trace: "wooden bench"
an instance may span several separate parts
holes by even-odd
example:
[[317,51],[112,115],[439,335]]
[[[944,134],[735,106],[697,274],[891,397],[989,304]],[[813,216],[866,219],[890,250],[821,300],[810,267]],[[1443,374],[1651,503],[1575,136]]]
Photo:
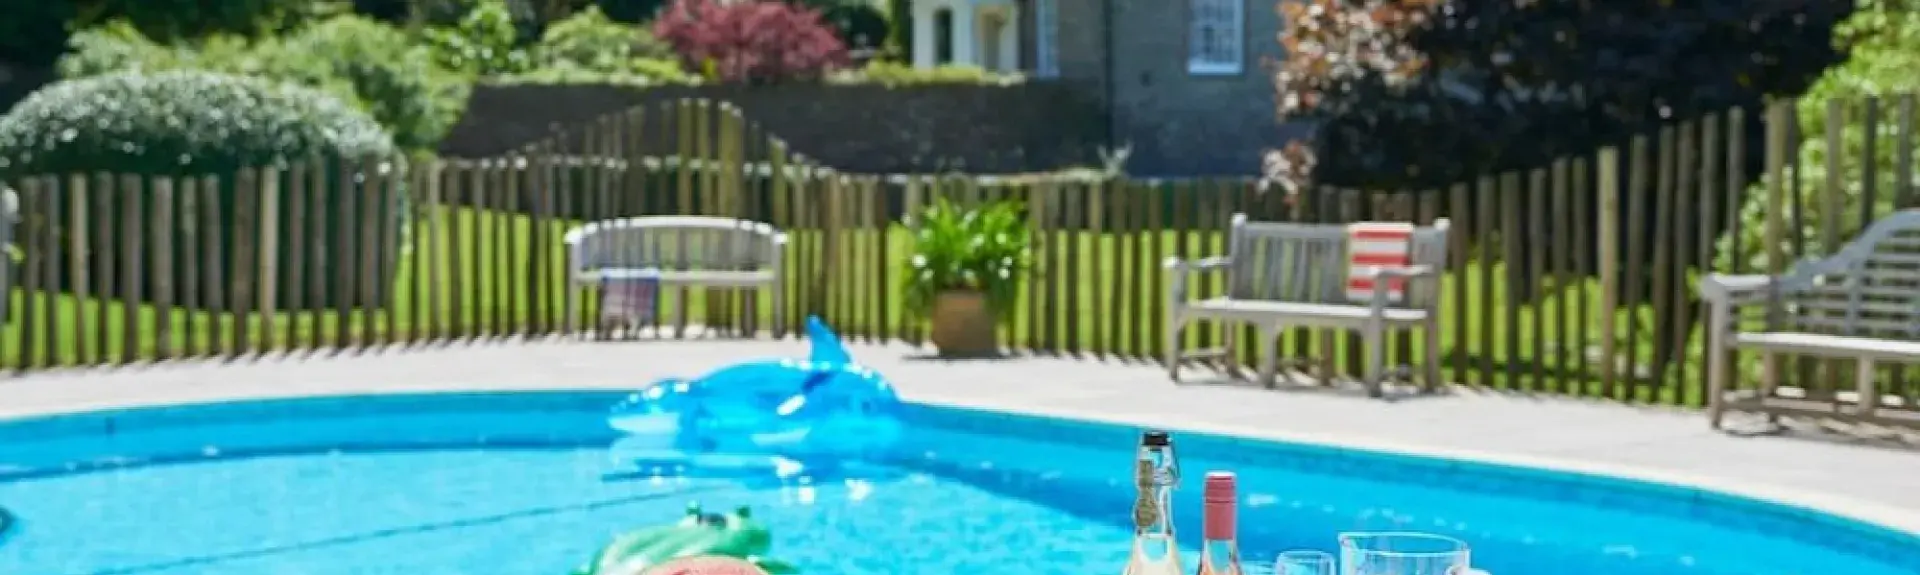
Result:
[[604,280],[633,277],[643,273],[650,279],[656,278],[660,289],[687,287],[770,289],[773,318],[781,317],[784,310],[783,294],[779,287],[787,237],[768,224],[731,218],[692,216],[649,216],[593,222],[570,230],[563,238],[569,250],[569,287],[566,291],[567,329],[574,332],[579,314],[579,291],[601,286]]
[[[1164,264],[1171,278],[1165,353],[1170,377],[1177,381],[1182,361],[1192,358],[1226,358],[1229,371],[1236,329],[1227,329],[1222,349],[1183,351],[1180,333],[1189,322],[1200,320],[1253,324],[1260,339],[1260,379],[1272,388],[1278,363],[1276,338],[1284,328],[1303,327],[1360,332],[1368,354],[1364,380],[1369,396],[1380,397],[1385,369],[1384,335],[1390,331],[1418,329],[1425,331],[1424,386],[1430,391],[1439,383],[1438,306],[1440,285],[1438,280],[1446,262],[1448,221],[1443,218],[1430,227],[1415,227],[1408,224],[1311,224],[1251,222],[1241,213],[1232,217],[1227,255],[1189,262],[1173,257]],[[1225,295],[1196,301],[1189,297],[1190,275],[1216,270],[1225,272]],[[1366,260],[1378,256],[1378,245],[1359,226],[1383,226],[1398,238],[1387,259]],[[1330,383],[1334,353],[1331,332],[1321,336],[1321,382]]]
[[[1871,224],[1861,235],[1825,259],[1802,261],[1780,276],[1709,274],[1699,284],[1701,296],[1709,306],[1708,345],[1708,395],[1710,424],[1718,430],[1728,410],[1759,412],[1775,423],[1781,415],[1812,415],[1852,422],[1920,427],[1920,417],[1910,397],[1882,397],[1876,368],[1886,364],[1920,365],[1920,210],[1905,210]],[[1851,370],[1851,389],[1820,390],[1806,385],[1782,388],[1779,356],[1788,354],[1844,360],[1851,364],[1829,370],[1829,378],[1837,380],[1843,371]],[[1758,390],[1737,391],[1729,362],[1732,350],[1756,351],[1762,359]]]

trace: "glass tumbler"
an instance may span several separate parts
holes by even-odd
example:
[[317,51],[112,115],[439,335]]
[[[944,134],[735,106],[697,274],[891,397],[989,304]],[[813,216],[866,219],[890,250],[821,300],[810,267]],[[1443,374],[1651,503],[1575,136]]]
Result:
[[1441,535],[1413,532],[1361,532],[1339,534],[1341,575],[1468,575],[1478,573],[1469,567],[1469,550],[1465,542]]
[[1336,567],[1336,558],[1331,554],[1325,552],[1313,550],[1288,550],[1280,553],[1275,560],[1274,575],[1335,575]]

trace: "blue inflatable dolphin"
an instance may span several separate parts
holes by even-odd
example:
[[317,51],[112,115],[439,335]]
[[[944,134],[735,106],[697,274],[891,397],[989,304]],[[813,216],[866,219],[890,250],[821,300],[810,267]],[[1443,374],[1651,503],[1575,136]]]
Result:
[[846,459],[867,459],[882,456],[900,436],[899,399],[892,385],[876,371],[852,361],[838,337],[817,317],[808,317],[807,330],[812,348],[809,358],[756,360],[726,366],[694,380],[668,378],[645,388],[614,407],[607,423],[626,436],[613,446],[615,459],[712,467],[754,466],[781,458],[812,467],[829,466]]

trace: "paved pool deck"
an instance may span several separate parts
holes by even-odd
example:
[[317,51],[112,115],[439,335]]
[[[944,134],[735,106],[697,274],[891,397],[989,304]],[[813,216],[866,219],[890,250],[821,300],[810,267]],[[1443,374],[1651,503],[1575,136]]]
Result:
[[[849,345],[856,358],[890,376],[906,398],[916,401],[1562,469],[1689,485],[1821,509],[1920,534],[1920,447],[1804,436],[1735,436],[1712,431],[1699,412],[1467,390],[1391,401],[1369,400],[1354,393],[1300,389],[1274,391],[1224,382],[1207,371],[1193,371],[1188,384],[1171,384],[1157,365],[1108,359],[1040,356],[994,360],[944,361],[907,345]],[[351,352],[280,355],[234,361],[188,361],[148,366],[44,372],[0,380],[0,418],[131,406],[309,395],[475,390],[636,388],[662,376],[694,374],[744,358],[805,355],[802,340],[698,340],[470,342]]]

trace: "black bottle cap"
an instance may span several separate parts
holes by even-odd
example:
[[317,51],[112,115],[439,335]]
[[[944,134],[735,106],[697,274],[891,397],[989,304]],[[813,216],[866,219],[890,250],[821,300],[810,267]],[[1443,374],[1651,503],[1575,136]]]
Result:
[[1163,431],[1151,430],[1142,433],[1141,440],[1142,445],[1148,447],[1165,447],[1170,446],[1171,442],[1169,434]]

